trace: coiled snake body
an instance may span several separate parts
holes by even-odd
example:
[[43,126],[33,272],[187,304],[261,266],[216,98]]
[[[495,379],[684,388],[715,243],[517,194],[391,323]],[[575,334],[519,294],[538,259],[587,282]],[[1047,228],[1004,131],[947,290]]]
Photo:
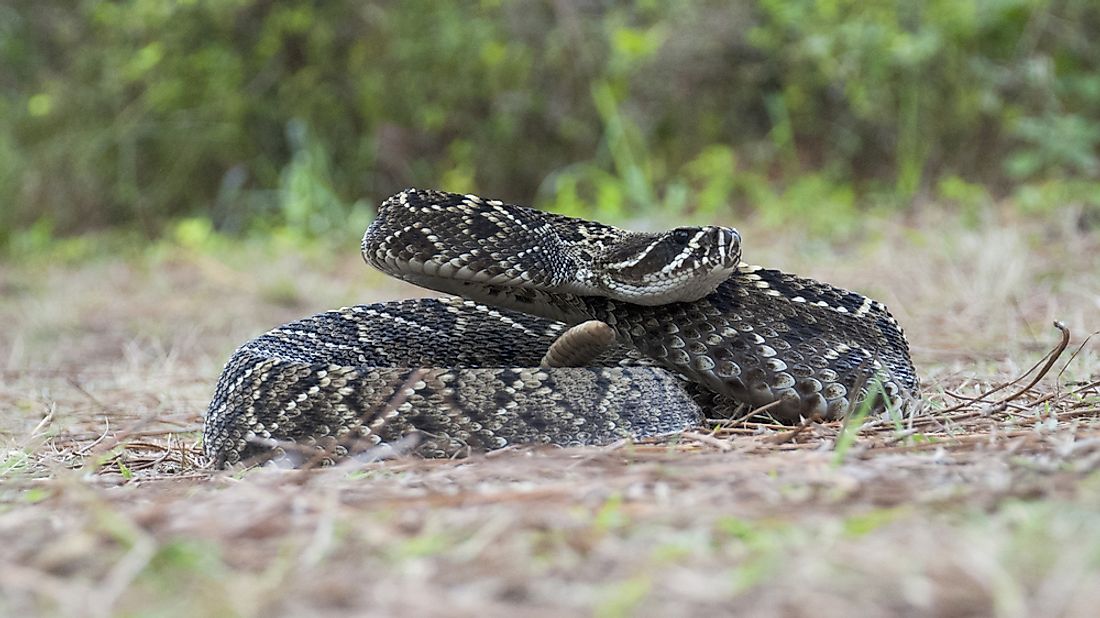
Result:
[[[386,200],[362,241],[365,261],[401,279],[457,296],[356,306],[327,312],[281,326],[241,346],[227,362],[206,415],[204,451],[220,467],[293,443],[335,457],[415,433],[419,455],[446,456],[524,443],[583,445],[675,433],[699,424],[705,415],[765,406],[776,420],[842,416],[869,396],[915,394],[918,382],[901,328],[881,303],[824,283],[741,263],[740,236],[728,227],[679,228],[664,233],[638,233],[468,195],[409,189]],[[608,325],[615,341],[585,346],[587,335],[575,336],[584,352],[546,355],[570,326],[593,319]]]

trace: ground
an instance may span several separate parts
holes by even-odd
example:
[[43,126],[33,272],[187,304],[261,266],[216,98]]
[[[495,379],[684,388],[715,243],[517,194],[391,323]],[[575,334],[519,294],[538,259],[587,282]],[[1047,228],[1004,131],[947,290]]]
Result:
[[139,249],[89,250],[86,245],[0,264],[0,580],[0,614],[9,615],[636,615],[784,615],[1087,616],[1100,602],[1100,337],[1100,285],[1095,268],[1100,239],[1068,213],[1039,221],[996,216],[978,223],[934,215],[873,225],[838,242],[811,241],[805,234],[742,227],[746,259],[854,288],[886,302],[907,330],[924,384],[925,407],[918,416],[792,427],[763,424],[711,425],[674,441],[583,449],[515,449],[458,461],[393,460],[316,470],[260,469],[215,472],[203,466],[198,445],[203,414],[221,365],[237,344],[281,322],[332,307],[423,293],[370,272],[357,256],[355,233],[332,248],[300,248],[293,240],[170,242]]

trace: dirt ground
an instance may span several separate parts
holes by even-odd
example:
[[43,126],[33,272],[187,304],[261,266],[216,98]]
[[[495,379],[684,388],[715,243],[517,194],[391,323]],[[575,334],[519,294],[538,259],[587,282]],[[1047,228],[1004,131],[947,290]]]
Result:
[[355,233],[342,250],[293,250],[293,242],[223,243],[200,250],[172,244],[86,257],[43,256],[0,267],[0,615],[361,615],[532,616],[719,615],[1093,616],[1100,601],[1100,339],[1100,323],[1100,235],[1066,214],[1041,222],[994,217],[970,228],[947,216],[872,226],[846,242],[826,244],[800,236],[742,228],[747,260],[827,280],[884,300],[906,328],[924,383],[925,406],[914,416],[790,428],[760,423],[709,426],[675,440],[587,449],[515,449],[457,461],[402,459],[313,470],[266,468],[217,472],[204,468],[198,444],[204,409],[222,364],[236,345],[281,322],[332,307],[423,294],[370,272],[357,256]]

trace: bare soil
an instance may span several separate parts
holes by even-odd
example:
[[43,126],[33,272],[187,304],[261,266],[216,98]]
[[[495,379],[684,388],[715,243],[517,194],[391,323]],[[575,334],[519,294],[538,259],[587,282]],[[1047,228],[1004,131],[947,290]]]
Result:
[[586,449],[519,448],[455,461],[393,460],[309,470],[270,468],[216,472],[204,466],[198,445],[204,409],[222,364],[236,345],[278,323],[337,306],[424,294],[369,272],[356,255],[354,237],[341,250],[295,249],[292,242],[217,244],[197,250],[168,243],[119,255],[43,256],[0,267],[0,615],[493,615],[1093,616],[1100,603],[1100,344],[1100,294],[1100,236],[1065,221],[992,220],[974,230],[947,216],[882,225],[845,243],[824,244],[796,235],[744,229],[746,259],[857,289],[886,302],[906,328],[924,383],[924,404],[914,416],[787,427],[763,423],[713,424],[674,440]]

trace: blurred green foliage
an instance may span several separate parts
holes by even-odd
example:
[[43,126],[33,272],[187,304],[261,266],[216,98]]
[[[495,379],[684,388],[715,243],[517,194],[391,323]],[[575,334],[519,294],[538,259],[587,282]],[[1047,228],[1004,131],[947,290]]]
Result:
[[279,0],[6,0],[0,14],[0,247],[20,233],[25,243],[98,226],[120,225],[154,235],[184,217],[206,218],[221,232],[288,229],[309,237],[366,224],[371,204],[408,185],[467,191],[603,218],[693,212],[750,214],[839,230],[866,206],[906,207],[935,199],[968,207],[1006,195],[1039,210],[1069,197],[1098,207],[1100,190],[1100,4],[1093,0],[670,0],[409,0],[401,2]]

